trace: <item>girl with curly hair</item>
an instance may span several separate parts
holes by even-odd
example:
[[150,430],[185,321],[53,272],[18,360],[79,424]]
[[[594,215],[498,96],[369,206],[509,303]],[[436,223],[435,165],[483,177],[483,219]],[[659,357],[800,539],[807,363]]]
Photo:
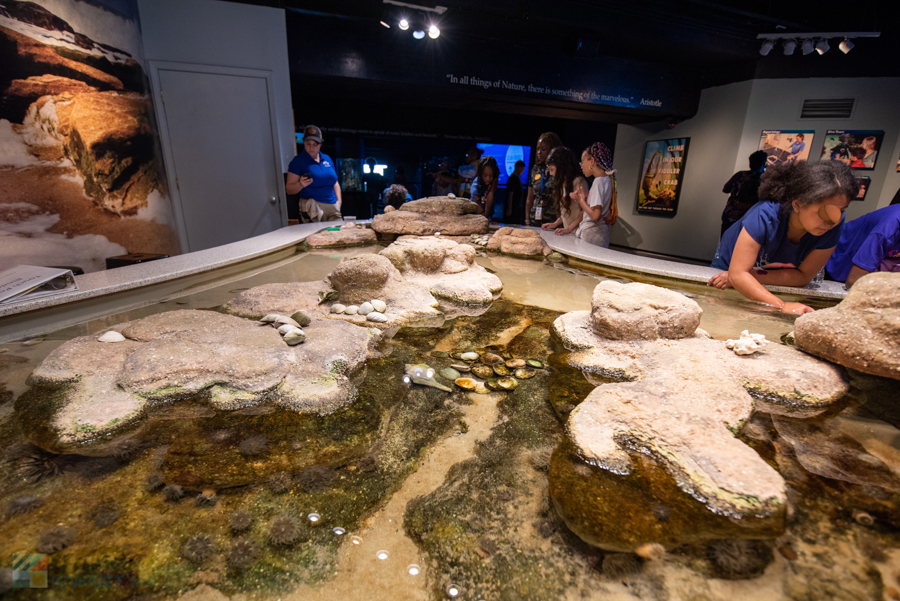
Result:
[[573,197],[584,212],[584,216],[576,232],[576,236],[591,244],[609,248],[610,227],[615,224],[618,216],[616,186],[611,152],[605,144],[597,141],[583,152],[581,158],[581,169],[586,177],[595,177],[587,198],[583,192],[573,193]]
[[858,186],[851,170],[841,162],[824,161],[819,163],[793,162],[770,167],[762,177],[759,192],[760,201],[724,233],[712,264],[715,268],[727,270],[710,278],[707,284],[722,289],[732,286],[748,299],[774,306],[784,313],[801,314],[812,312],[812,308],[800,303],[782,301],[767,290],[763,285],[773,285],[803,287],[824,267],[834,251],[840,237],[846,208],[858,192]]
[[499,177],[499,169],[496,160],[491,156],[484,156],[479,160],[475,178],[472,184],[471,191],[471,201],[480,205],[481,212],[490,222],[493,212],[494,195],[498,185]]
[[546,161],[548,174],[552,177],[553,186],[551,195],[555,214],[557,218],[552,222],[542,224],[541,229],[546,230],[553,230],[556,235],[564,235],[572,233],[579,225],[582,219],[582,212],[577,203],[573,198],[573,191],[578,190],[583,194],[587,189],[587,183],[579,174],[574,154],[568,148],[557,147],[550,152]]
[[552,222],[557,219],[551,198],[551,192],[553,188],[553,181],[547,170],[546,160],[551,150],[557,147],[564,146],[559,136],[552,132],[544,132],[538,139],[536,146],[535,163],[530,172],[527,184],[527,191],[525,225],[540,225],[544,223]]

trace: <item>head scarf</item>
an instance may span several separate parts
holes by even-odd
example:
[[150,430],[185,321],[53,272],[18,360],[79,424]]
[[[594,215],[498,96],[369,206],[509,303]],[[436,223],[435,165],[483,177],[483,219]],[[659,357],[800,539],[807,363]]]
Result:
[[616,171],[613,167],[612,154],[608,147],[601,142],[596,142],[588,148],[588,154],[601,169],[610,177],[611,185],[611,194],[610,213],[608,217],[604,219],[610,226],[614,225],[617,219],[618,214],[617,205],[617,192],[615,175]]

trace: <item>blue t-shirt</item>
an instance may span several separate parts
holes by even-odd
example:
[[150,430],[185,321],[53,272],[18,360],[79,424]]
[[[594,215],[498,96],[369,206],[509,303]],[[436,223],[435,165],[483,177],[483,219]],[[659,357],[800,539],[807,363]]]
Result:
[[803,151],[805,147],[805,141],[796,141],[791,144],[791,155],[797,155]]
[[836,281],[846,281],[853,264],[869,272],[879,271],[882,261],[893,253],[900,253],[900,205],[892,205],[864,215],[846,224],[841,235],[840,240],[834,253],[826,265],[826,270]]
[[320,153],[320,162],[315,162],[305,150],[293,158],[288,167],[288,172],[301,176],[306,173],[311,173],[313,180],[312,184],[302,189],[299,194],[301,198],[307,199],[311,198],[318,202],[325,204],[335,204],[337,200],[334,190],[334,186],[337,181],[337,177],[333,161],[327,154]]
[[840,223],[821,236],[815,236],[807,232],[796,245],[788,240],[789,214],[780,214],[780,203],[768,201],[761,201],[756,204],[738,221],[729,228],[723,236],[711,266],[723,270],[728,270],[735,245],[742,229],[746,229],[748,233],[760,246],[755,266],[761,268],[773,263],[789,263],[798,267],[812,250],[834,248],[839,240],[844,221],[843,216]]

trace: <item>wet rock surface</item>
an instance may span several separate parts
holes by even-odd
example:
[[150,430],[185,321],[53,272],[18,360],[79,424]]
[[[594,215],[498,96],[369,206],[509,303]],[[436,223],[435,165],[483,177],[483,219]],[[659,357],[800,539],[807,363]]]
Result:
[[639,283],[623,284],[609,280],[600,283],[595,289],[592,298],[591,320],[595,333],[602,337],[613,340],[655,340],[659,338],[678,339],[693,335],[699,325],[702,310],[696,302],[679,293],[655,286]]
[[900,273],[873,273],[859,279],[850,290],[844,300],[836,306],[804,315],[797,319],[794,330],[795,345],[808,353],[868,374],[900,380]]
[[489,304],[502,289],[502,283],[498,277],[490,273],[474,261],[476,254],[474,247],[441,238],[425,237],[407,237],[403,236],[378,254],[387,258],[406,280],[426,288],[437,298],[459,304]]
[[543,240],[537,231],[525,229],[508,227],[502,227],[495,231],[488,242],[486,248],[490,250],[495,250],[507,254],[522,256],[542,258],[552,252],[550,248]]
[[57,450],[109,435],[137,421],[151,405],[201,396],[216,410],[234,410],[265,403],[299,412],[329,412],[351,400],[353,392],[348,376],[365,362],[369,343],[368,331],[339,322],[317,319],[307,327],[307,342],[289,348],[273,328],[245,319],[207,311],[184,311],[163,313],[115,327],[127,340],[112,344],[97,341],[95,336],[78,337],[65,343],[51,353],[31,375],[30,384],[52,391],[48,396],[59,396],[49,428]]
[[[610,281],[599,284],[594,294],[594,312],[579,311],[566,314],[554,321],[553,330],[572,352],[566,360],[573,366],[613,383],[602,384],[571,412],[567,425],[573,453],[587,463],[579,466],[586,474],[601,472],[609,483],[603,494],[593,489],[589,493],[565,483],[572,468],[551,471],[554,500],[567,525],[585,540],[607,550],[631,550],[643,543],[675,544],[680,539],[719,538],[737,533],[723,533],[713,526],[697,531],[669,528],[665,532],[667,543],[653,539],[660,532],[635,526],[624,532],[598,517],[586,518],[588,505],[600,508],[618,503],[622,493],[612,483],[626,487],[636,468],[631,454],[637,452],[647,453],[657,461],[685,496],[693,497],[699,515],[706,515],[714,523],[723,515],[742,520],[744,537],[768,536],[782,525],[786,504],[784,481],[778,473],[735,436],[756,409],[797,416],[817,415],[844,396],[849,387],[840,369],[784,345],[769,345],[755,355],[737,356],[726,348],[724,342],[707,339],[705,332],[690,330],[690,320],[699,319],[699,309],[689,313],[689,320],[672,319],[661,308],[660,294],[645,293],[647,311],[638,306],[636,299],[619,304],[627,309],[627,326],[638,322],[631,316],[647,312],[651,327],[631,327],[634,337],[651,336],[651,340],[610,340],[596,333],[598,308],[609,306]],[[652,511],[635,512],[637,523],[651,524]],[[683,337],[679,339],[652,339],[661,329]],[[665,305],[679,307],[677,302]]]
[[310,247],[317,248],[356,246],[375,244],[377,241],[377,236],[373,230],[367,228],[355,229],[342,229],[338,231],[324,231],[311,235],[306,238],[306,242]]
[[438,233],[453,236],[487,233],[489,224],[488,219],[478,213],[478,205],[467,200],[445,197],[430,197],[406,203],[397,211],[375,216],[372,221],[371,228],[379,234],[404,234],[420,236],[426,236]]

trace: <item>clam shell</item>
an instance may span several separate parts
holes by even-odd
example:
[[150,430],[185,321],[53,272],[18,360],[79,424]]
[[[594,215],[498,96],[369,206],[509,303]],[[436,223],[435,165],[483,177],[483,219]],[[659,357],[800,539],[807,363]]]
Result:
[[510,359],[505,362],[506,367],[513,369],[522,368],[526,366],[526,362],[521,359]]
[[377,299],[374,299],[370,302],[376,311],[383,313],[386,311],[387,306],[385,302]]
[[322,304],[324,302],[328,300],[337,300],[339,297],[339,292],[336,290],[329,290],[325,291],[319,291],[317,297],[318,295],[318,304]]
[[518,385],[518,381],[513,378],[508,377],[504,378],[500,378],[497,382],[498,386],[502,389],[507,390],[514,390]]
[[311,318],[308,312],[304,310],[300,310],[291,315],[291,318],[295,320],[299,325],[301,327],[308,326],[311,322]]
[[305,341],[306,337],[305,333],[301,330],[297,329],[286,334],[283,339],[288,345],[293,346],[301,343]]
[[456,370],[452,368],[445,368],[440,371],[440,375],[445,378],[449,380],[456,380],[460,378],[461,374]]
[[346,308],[346,306],[342,304],[338,303],[336,303],[331,306],[330,313],[340,314],[344,312]]
[[268,314],[264,316],[264,317],[260,319],[260,323],[273,323],[278,316],[279,318],[278,314]]
[[288,324],[284,324],[276,330],[283,336],[287,335],[289,332],[296,331],[303,331],[299,327]]
[[478,359],[478,354],[475,352],[464,352],[460,354],[460,359],[466,361],[474,361]]
[[479,382],[476,385],[475,392],[479,394],[488,394],[490,391],[483,383]]
[[481,362],[487,365],[492,365],[501,364],[504,362],[502,357],[493,353],[486,353],[481,356]]
[[388,319],[384,314],[376,311],[371,311],[366,316],[367,320],[379,323],[385,323]]
[[528,366],[536,368],[543,368],[544,364],[540,361],[535,359],[528,359],[526,362]]
[[106,343],[113,343],[125,341],[126,339],[122,334],[116,331],[108,331],[101,336],[97,338],[98,341]]
[[471,366],[463,364],[451,364],[450,367],[460,372],[465,373],[470,371],[471,370]]
[[450,356],[447,352],[439,351],[431,351],[430,356],[438,358],[446,358]]
[[485,383],[485,385],[488,389],[496,391],[496,390],[500,390],[501,388],[497,379],[493,378],[492,379],[488,379]]
[[528,379],[533,377],[536,373],[534,370],[525,368],[520,368],[515,370],[514,374],[516,378],[521,379]]
[[364,302],[359,306],[358,310],[358,314],[363,315],[367,315],[375,310],[372,304],[368,302]]
[[291,325],[299,328],[300,324],[296,321],[290,317],[280,315],[276,317],[273,323],[276,328],[285,325]]
[[474,365],[471,369],[473,374],[478,377],[483,378],[488,378],[494,375],[493,369],[489,366],[481,365]]
[[450,353],[449,352],[449,356],[455,359],[460,360],[461,360],[462,351],[454,351]]
[[350,305],[345,308],[344,313],[348,315],[354,315],[358,313],[359,307],[355,305]]
[[512,375],[512,373],[504,364],[493,365],[493,371],[496,375],[501,376],[505,376],[507,377]]
[[461,388],[468,390],[475,390],[480,383],[471,378],[459,378],[455,380],[455,384]]

